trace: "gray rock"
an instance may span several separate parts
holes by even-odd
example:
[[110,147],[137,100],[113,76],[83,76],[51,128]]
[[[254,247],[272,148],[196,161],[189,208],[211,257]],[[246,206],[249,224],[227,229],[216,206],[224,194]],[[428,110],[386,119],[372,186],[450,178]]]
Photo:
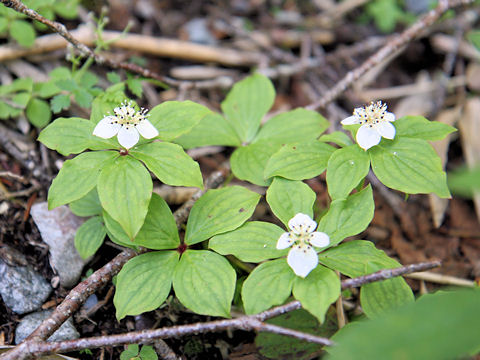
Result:
[[211,45],[215,45],[217,41],[210,31],[208,27],[207,20],[203,18],[194,18],[188,22],[185,26],[186,32],[187,30],[189,40],[192,42],[202,44]]
[[[17,327],[15,331],[15,343],[18,344],[22,341],[36,329],[52,312],[51,310],[47,310],[30,314],[25,316],[20,322]],[[47,340],[51,342],[55,341],[59,341],[75,339],[79,338],[80,335],[74,325],[71,317]]]
[[6,306],[16,313],[22,314],[36,310],[40,307],[48,297],[52,289],[49,283],[39,274],[29,266],[10,266],[0,258],[0,294]]
[[75,285],[80,277],[83,267],[89,259],[83,260],[78,253],[74,245],[74,239],[76,231],[83,222],[83,219],[73,214],[67,206],[61,206],[49,211],[48,206],[46,202],[33,204],[31,211],[32,217],[40,231],[43,240],[49,245],[50,261],[51,265],[57,272],[60,278],[60,284],[65,287],[71,287]]

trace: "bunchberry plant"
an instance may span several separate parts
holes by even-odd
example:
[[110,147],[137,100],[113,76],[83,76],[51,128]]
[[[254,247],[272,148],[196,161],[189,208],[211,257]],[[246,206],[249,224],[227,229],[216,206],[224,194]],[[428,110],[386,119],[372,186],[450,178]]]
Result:
[[359,146],[365,150],[367,150],[373,146],[378,145],[382,137],[391,140],[395,137],[395,127],[390,123],[395,121],[395,114],[386,111],[388,105],[380,103],[380,101],[364,107],[354,109],[353,115],[341,121],[342,125],[347,125],[360,124],[361,126],[358,130],[356,136],[356,140]]
[[[420,117],[405,117],[397,120],[380,101],[357,109],[343,123],[356,142],[343,132],[323,134],[329,123],[316,112],[298,109],[274,116],[261,126],[262,120],[272,105],[275,94],[270,80],[257,73],[236,84],[222,104],[223,116],[192,102],[164,102],[148,112],[125,98],[125,83],[117,83],[93,99],[90,119],[58,118],[41,132],[39,140],[64,155],[80,154],[65,162],[49,191],[48,198],[50,208],[67,203],[77,215],[92,216],[78,230],[75,241],[81,255],[86,258],[96,252],[106,235],[118,244],[136,249],[142,247],[149,251],[128,261],[118,275],[114,300],[118,319],[156,309],[166,300],[172,289],[177,299],[186,307],[199,314],[229,317],[232,304],[243,307],[247,314],[253,314],[283,303],[292,296],[301,302],[302,306],[322,322],[328,307],[340,297],[340,274],[350,277],[365,275],[384,268],[398,267],[399,263],[378,249],[368,240],[341,241],[365,230],[374,216],[373,190],[364,181],[370,170],[388,187],[408,194],[433,192],[442,197],[450,196],[440,160],[428,141],[439,140],[455,129]],[[161,182],[176,186],[202,186],[202,176],[198,166],[177,143],[187,148],[208,145],[224,145],[236,147],[231,157],[232,172],[239,178],[266,187],[266,202],[282,227],[266,221],[249,221],[261,196],[241,186],[229,186],[207,192],[193,205],[184,231],[179,232],[170,208],[160,196],[152,193],[152,174]],[[363,285],[360,294],[360,301],[366,316],[375,317],[389,309],[414,300],[412,290],[401,277]],[[320,216],[313,211],[317,195],[304,181],[326,171],[327,186],[331,201],[327,210]],[[252,270],[243,263],[259,264]]]
[[287,257],[287,263],[298,276],[305,278],[318,264],[318,255],[312,246],[320,248],[325,247],[330,243],[328,235],[322,232],[315,231],[318,224],[305,214],[298,213],[287,223],[290,231],[282,234],[278,240],[276,248],[282,250],[291,247]]
[[158,356],[152,346],[144,345],[140,348],[138,344],[132,344],[128,345],[127,349],[123,351],[120,355],[120,360],[158,360]]

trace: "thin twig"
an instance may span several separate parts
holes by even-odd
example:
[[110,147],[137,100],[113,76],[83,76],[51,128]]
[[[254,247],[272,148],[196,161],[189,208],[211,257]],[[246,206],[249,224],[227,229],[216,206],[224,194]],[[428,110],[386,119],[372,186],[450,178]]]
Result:
[[[107,346],[116,346],[137,343],[149,343],[157,339],[162,339],[202,333],[224,331],[228,329],[236,329],[265,331],[282,334],[325,345],[332,345],[331,340],[307,334],[284,328],[262,323],[268,319],[301,308],[301,302],[293,301],[284,305],[279,306],[255,315],[245,316],[234,319],[221,320],[169,327],[151,330],[147,330],[116,335],[95,337],[57,342],[38,342],[30,341],[23,343],[16,348],[22,351],[18,353],[18,357],[0,356],[0,359],[24,359],[24,354],[31,354],[40,355]],[[342,281],[342,289],[361,286],[375,281],[379,281],[410,273],[429,269],[440,266],[440,262],[435,261],[409,265],[393,269],[385,269],[368,275]]]
[[433,261],[431,262],[425,262],[413,264],[402,267],[391,269],[384,269],[371,274],[355,278],[342,281],[342,289],[357,287],[370,283],[384,280],[403,275],[415,272],[425,271],[433,268],[441,266],[441,261]]
[[313,110],[324,107],[335,99],[356,81],[368,71],[391,55],[400,48],[404,46],[411,41],[424,29],[430,26],[435,22],[448,10],[458,6],[472,3],[474,0],[441,0],[436,8],[432,10],[422,17],[410,27],[400,34],[394,37],[373,55],[367,59],[364,63],[355,69],[349,72],[329,91],[317,101],[307,106],[307,109]]

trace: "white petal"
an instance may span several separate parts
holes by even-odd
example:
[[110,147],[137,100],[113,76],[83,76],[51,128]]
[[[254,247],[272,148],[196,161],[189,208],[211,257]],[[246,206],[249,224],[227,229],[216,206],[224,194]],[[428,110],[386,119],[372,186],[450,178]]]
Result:
[[119,131],[121,127],[121,125],[117,123],[113,123],[113,122],[115,118],[112,116],[107,116],[98,122],[93,132],[93,135],[106,139],[110,138],[116,135]]
[[276,248],[279,250],[281,250],[285,249],[289,247],[293,244],[295,240],[291,234],[292,233],[284,232],[280,237],[277,242]]
[[122,126],[122,127],[118,133],[118,141],[121,145],[127,149],[131,148],[132,147],[139,142],[139,137],[140,137],[138,132],[134,126]]
[[313,248],[305,246],[301,247],[297,245],[292,248],[289,252],[287,258],[287,262],[291,268],[292,268],[296,275],[305,278],[318,264],[318,258],[317,254]]
[[375,128],[371,128],[367,125],[362,125],[357,132],[356,136],[356,140],[359,146],[363,148],[364,150],[368,150],[371,147],[376,145],[380,142],[381,138],[381,135],[377,132]]
[[341,121],[341,124],[345,125],[349,125],[358,124],[358,122],[357,118],[353,115],[351,116],[346,118]]
[[382,122],[376,126],[376,129],[381,136],[388,139],[393,139],[395,136],[396,130],[394,126],[394,125],[389,122]]
[[293,218],[289,220],[288,225],[291,230],[296,234],[301,235],[301,234],[313,232],[317,226],[317,223],[313,220],[308,215],[301,213],[297,213]]
[[395,116],[394,114],[390,112],[386,112],[384,116],[384,120],[391,122],[395,121]]
[[329,237],[326,233],[320,232],[313,232],[310,236],[309,240],[310,244],[314,246],[319,248],[327,246],[330,242]]
[[147,139],[151,139],[157,136],[158,136],[159,132],[157,130],[149,121],[145,119],[139,122],[136,127],[141,136]]

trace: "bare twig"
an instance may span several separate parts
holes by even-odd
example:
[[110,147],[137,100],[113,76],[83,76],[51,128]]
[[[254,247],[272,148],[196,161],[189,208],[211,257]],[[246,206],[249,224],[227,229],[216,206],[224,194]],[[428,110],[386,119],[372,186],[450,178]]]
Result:
[[[235,329],[265,331],[291,336],[308,341],[324,345],[334,344],[331,340],[264,323],[268,319],[301,308],[301,302],[293,301],[284,305],[279,306],[255,315],[243,316],[235,319],[221,320],[142,331],[116,335],[86,338],[59,342],[39,342],[29,341],[21,344],[15,349],[20,349],[28,354],[40,355],[107,346],[114,346],[137,343],[149,343],[157,339],[163,339],[201,333],[223,331],[229,329]],[[440,262],[435,261],[410,265],[394,269],[384,269],[372,274],[342,281],[342,289],[360,286],[371,282],[384,280],[413,272],[425,270],[440,266]],[[24,359],[24,353],[20,352],[17,357],[0,356],[1,359]]]
[[371,274],[355,278],[342,281],[342,289],[357,287],[370,283],[384,280],[414,272],[425,271],[437,267],[441,266],[441,261],[434,261],[432,262],[426,262],[408,265],[403,267],[391,269],[384,269]]
[[436,21],[448,10],[455,7],[466,4],[470,4],[474,0],[441,0],[436,8],[426,14],[410,27],[400,34],[394,37],[377,52],[365,61],[362,65],[346,74],[343,79],[338,82],[335,86],[317,101],[307,106],[307,109],[316,110],[314,109],[323,108],[329,103],[335,99],[356,81],[368,71],[412,40],[424,29],[430,26]]

